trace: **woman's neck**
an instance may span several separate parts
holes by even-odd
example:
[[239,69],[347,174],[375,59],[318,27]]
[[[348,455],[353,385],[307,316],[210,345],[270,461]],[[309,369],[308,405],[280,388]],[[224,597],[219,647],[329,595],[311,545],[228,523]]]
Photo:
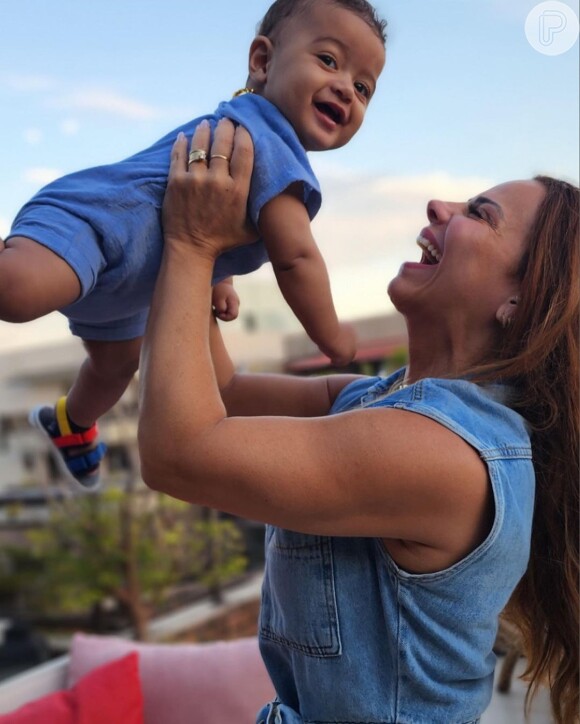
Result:
[[460,377],[487,357],[495,342],[495,330],[491,329],[474,332],[473,325],[468,325],[462,320],[446,320],[444,324],[438,324],[431,318],[426,320],[423,318],[418,320],[406,318],[408,333],[409,357],[406,376],[407,381],[413,382],[425,377]]

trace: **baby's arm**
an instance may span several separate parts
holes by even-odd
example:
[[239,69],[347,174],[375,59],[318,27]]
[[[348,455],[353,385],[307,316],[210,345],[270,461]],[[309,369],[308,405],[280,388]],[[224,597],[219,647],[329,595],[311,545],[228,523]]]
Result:
[[282,294],[310,337],[335,365],[346,365],[353,359],[355,352],[355,335],[351,326],[339,323],[332,298],[326,266],[311,232],[309,218],[302,199],[302,184],[294,184],[289,189],[266,204],[260,212],[259,230],[265,244]]

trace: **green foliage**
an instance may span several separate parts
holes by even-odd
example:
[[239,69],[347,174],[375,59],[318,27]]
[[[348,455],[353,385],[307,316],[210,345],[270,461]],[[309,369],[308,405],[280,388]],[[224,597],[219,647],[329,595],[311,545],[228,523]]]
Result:
[[[53,505],[47,526],[27,533],[27,546],[6,548],[0,558],[0,596],[19,590],[19,600],[27,611],[38,613],[68,613],[84,611],[108,597],[126,605],[129,596],[138,593],[143,601],[155,605],[162,601],[171,587],[185,578],[193,578],[210,585],[243,571],[246,565],[241,534],[233,521],[213,520],[209,522],[199,520],[199,511],[186,503],[146,491],[142,494],[115,489],[96,494],[75,496]],[[136,572],[136,584],[132,591],[128,578],[129,567]]]
[[27,548],[14,545],[5,545],[0,552],[0,602],[14,606],[19,612],[24,606],[23,595],[26,591],[34,589],[35,581],[42,571],[42,567],[31,551]]
[[214,589],[244,570],[247,564],[247,559],[243,553],[244,547],[241,532],[233,521],[220,519],[215,515],[206,520],[199,520],[193,524],[189,541],[189,553],[192,564],[192,573],[195,578],[210,588]]

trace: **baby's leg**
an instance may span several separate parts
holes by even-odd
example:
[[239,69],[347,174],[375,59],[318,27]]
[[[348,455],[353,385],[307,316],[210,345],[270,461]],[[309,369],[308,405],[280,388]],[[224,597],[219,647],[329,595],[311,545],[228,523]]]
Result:
[[88,354],[67,397],[59,399],[55,406],[38,406],[31,411],[29,418],[32,425],[38,429],[51,441],[56,460],[64,476],[88,488],[94,488],[99,483],[99,467],[106,450],[105,444],[99,442],[96,421],[118,401],[138,368],[141,337],[135,339],[115,342],[84,341]]
[[90,427],[119,400],[138,369],[142,337],[133,339],[113,342],[84,340],[84,344],[88,354],[67,397],[67,412],[70,419],[79,427]]
[[33,320],[74,302],[79,296],[81,289],[79,280],[72,268],[54,252],[32,240],[25,237],[12,237],[6,242],[0,241],[0,320],[18,323]]

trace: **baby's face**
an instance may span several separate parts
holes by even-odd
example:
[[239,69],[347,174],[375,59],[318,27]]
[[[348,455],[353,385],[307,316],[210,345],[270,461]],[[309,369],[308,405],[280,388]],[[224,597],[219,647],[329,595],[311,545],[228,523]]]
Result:
[[261,94],[277,106],[293,126],[306,150],[319,151],[338,148],[348,143],[360,127],[385,61],[385,53],[382,42],[374,32],[360,17],[346,9],[330,2],[318,2],[306,11],[284,23],[272,44],[269,58],[265,67]]

